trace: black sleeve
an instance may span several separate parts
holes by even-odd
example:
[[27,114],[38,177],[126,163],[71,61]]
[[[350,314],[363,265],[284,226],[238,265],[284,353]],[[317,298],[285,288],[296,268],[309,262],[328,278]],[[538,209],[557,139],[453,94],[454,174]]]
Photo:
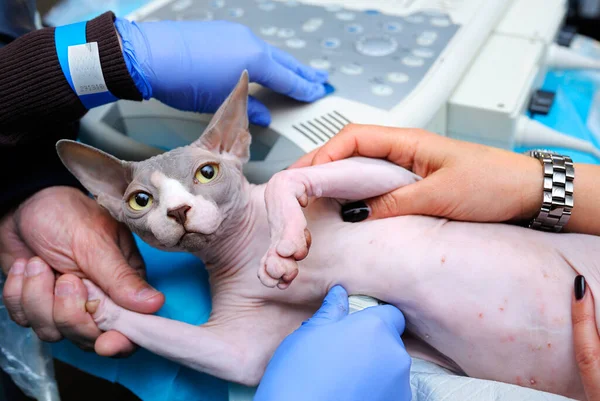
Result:
[[[46,187],[58,185],[80,186],[73,176],[65,169],[56,153],[55,144],[60,138],[73,139],[77,137],[78,121],[87,111],[67,82],[60,67],[54,44],[54,28],[44,28],[19,37],[0,49],[0,216],[5,213],[30,195]],[[102,68],[107,87],[117,98],[141,101],[142,97],[135,85],[127,69],[114,25],[115,15],[111,12],[107,12],[88,22],[86,31],[87,41],[98,43]]]

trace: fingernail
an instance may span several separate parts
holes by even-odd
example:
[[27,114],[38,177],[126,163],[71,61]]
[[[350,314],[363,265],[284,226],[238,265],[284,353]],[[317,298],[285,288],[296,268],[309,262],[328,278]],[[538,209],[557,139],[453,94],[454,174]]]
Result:
[[342,207],[342,215],[343,221],[353,223],[362,221],[368,218],[370,213],[370,210],[366,203],[360,201],[356,202],[347,204]]
[[74,287],[74,286],[71,282],[67,281],[62,281],[57,284],[55,288],[55,295],[59,297],[66,297],[73,293]]
[[44,267],[42,264],[42,262],[36,259],[32,259],[29,263],[27,263],[25,270],[25,276],[28,277],[32,277],[36,276],[42,272]]
[[586,284],[584,276],[580,275],[578,275],[575,279],[574,284],[574,288],[576,300],[580,300],[584,297],[586,288]]
[[11,268],[9,273],[15,275],[21,275],[24,273],[26,262],[24,261],[16,261]]
[[159,292],[152,288],[145,288],[143,289],[137,293],[136,298],[139,301],[145,301],[159,294]]

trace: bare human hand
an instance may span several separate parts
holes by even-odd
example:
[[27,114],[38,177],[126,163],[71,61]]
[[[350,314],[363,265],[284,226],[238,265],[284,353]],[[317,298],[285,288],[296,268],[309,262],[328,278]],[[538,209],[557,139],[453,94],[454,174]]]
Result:
[[84,349],[95,349],[98,354],[106,356],[126,355],[134,351],[135,347],[128,339],[118,332],[101,332],[85,309],[87,291],[80,278],[88,278],[99,286],[120,306],[142,313],[154,313],[164,304],[164,295],[150,287],[145,281],[145,266],[131,234],[127,227],[113,219],[107,211],[77,189],[66,187],[51,187],[38,192],[25,201],[15,210],[0,220],[0,265],[7,277],[3,292],[3,300],[12,319],[22,326],[31,327],[42,340],[52,342],[65,337]]
[[[541,208],[543,193],[543,169],[540,162],[532,157],[501,149],[449,138],[419,129],[408,129],[361,125],[349,125],[324,145],[299,159],[290,169],[325,163],[355,156],[386,159],[416,173],[425,179],[379,197],[365,200],[372,219],[412,214],[442,217],[454,220],[480,222],[527,222],[536,217]],[[600,167],[595,165],[575,164],[575,206],[570,220],[564,231],[600,235],[600,208],[596,206],[600,196],[600,186],[594,184],[600,176]]]

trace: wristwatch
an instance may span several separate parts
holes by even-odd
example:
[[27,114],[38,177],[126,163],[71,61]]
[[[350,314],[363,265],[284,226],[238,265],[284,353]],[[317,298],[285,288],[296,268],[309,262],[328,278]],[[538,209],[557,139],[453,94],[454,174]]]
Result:
[[529,151],[529,155],[538,159],[541,163],[543,167],[543,201],[541,209],[537,217],[530,222],[529,228],[543,231],[560,232],[569,220],[574,204],[573,196],[575,171],[573,162],[571,158],[551,151],[538,149]]

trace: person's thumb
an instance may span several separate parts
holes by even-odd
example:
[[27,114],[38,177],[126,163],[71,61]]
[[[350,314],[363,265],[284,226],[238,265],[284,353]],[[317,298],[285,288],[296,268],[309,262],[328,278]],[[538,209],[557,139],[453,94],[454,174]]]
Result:
[[578,366],[580,375],[588,401],[600,401],[600,337],[597,326],[593,296],[590,289],[588,288],[584,277],[580,275],[575,278],[574,285],[574,295],[572,301],[572,314],[574,355]]
[[320,308],[310,319],[303,323],[303,326],[317,326],[336,322],[348,315],[349,309],[349,304],[348,295],[345,289],[341,285],[333,286],[325,298]]
[[150,286],[141,276],[142,269],[136,269],[129,264],[117,245],[111,242],[105,242],[100,246],[96,247],[96,251],[87,258],[89,266],[81,266],[85,274],[112,299],[115,303],[124,308],[141,313],[154,313],[162,307],[165,299],[163,294]]
[[343,206],[342,211],[343,220],[347,222],[359,222],[368,219],[379,219],[391,217],[410,215],[436,215],[436,211],[440,208],[438,206],[443,200],[444,192],[439,187],[434,176],[431,176],[424,179],[397,189],[393,191],[380,196],[368,199],[364,201],[350,203]]
[[267,107],[252,96],[249,96],[248,103],[248,112],[249,122],[256,125],[266,127],[271,123],[271,116],[269,111]]

